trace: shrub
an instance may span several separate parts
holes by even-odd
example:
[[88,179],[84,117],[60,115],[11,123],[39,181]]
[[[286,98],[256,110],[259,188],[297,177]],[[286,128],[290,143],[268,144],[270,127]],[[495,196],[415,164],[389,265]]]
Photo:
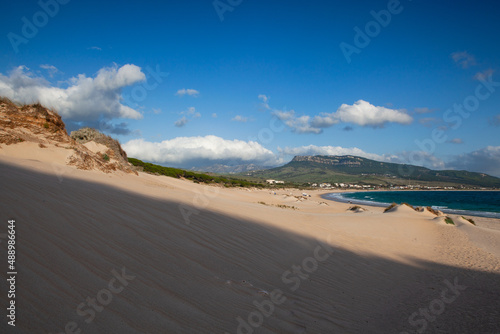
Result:
[[178,178],[185,178],[197,183],[208,183],[206,184],[215,183],[222,184],[226,187],[254,187],[263,188],[264,185],[239,179],[230,179],[219,176],[215,177],[210,175],[174,168],[162,166],[144,162],[138,159],[132,158],[128,158],[128,161],[134,166],[142,168],[144,172]]
[[436,215],[436,216],[439,215],[439,212],[436,210],[429,206],[427,206],[427,210],[432,213]]
[[472,225],[476,225],[475,221],[473,219],[464,217],[463,215],[462,218],[472,224]]
[[397,203],[392,203],[391,205],[386,208],[385,207],[384,213],[387,212],[397,206]]
[[106,153],[105,155],[104,153],[103,158],[105,161],[109,161],[110,159],[108,155]]
[[349,207],[350,208],[347,210],[353,211],[357,211],[355,210],[361,209],[361,207],[357,205]]
[[290,209],[297,210],[298,208],[294,206],[290,206],[281,204],[277,204],[276,207],[286,209]]
[[453,221],[450,217],[446,216],[448,217],[445,217],[445,223],[448,224],[455,225]]
[[44,123],[43,126],[46,130],[47,129],[49,128],[49,124],[48,123]]
[[404,202],[403,201],[402,205],[405,205],[411,208],[411,209],[416,210],[415,207],[414,208],[411,204]]

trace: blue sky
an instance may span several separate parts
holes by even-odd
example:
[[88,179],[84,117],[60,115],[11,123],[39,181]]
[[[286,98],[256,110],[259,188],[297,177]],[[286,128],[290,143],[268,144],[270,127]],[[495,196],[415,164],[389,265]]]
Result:
[[[122,141],[129,155],[165,165],[189,167],[210,165],[214,163],[276,165],[289,161],[295,154],[356,154],[380,160],[412,163],[434,168],[468,169],[500,176],[500,74],[499,4],[493,1],[439,3],[428,1],[227,1],[91,1],[43,0],[5,3],[0,14],[0,94],[21,102],[40,101],[58,110],[71,130],[83,125],[96,126]],[[454,111],[454,104],[465,105],[462,114]]]

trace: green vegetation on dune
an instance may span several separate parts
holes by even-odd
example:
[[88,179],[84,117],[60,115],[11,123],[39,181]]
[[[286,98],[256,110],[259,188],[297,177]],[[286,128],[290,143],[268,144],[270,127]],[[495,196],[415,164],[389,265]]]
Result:
[[463,219],[467,221],[473,225],[476,225],[475,221],[471,218],[467,218],[463,216],[462,217]]
[[397,207],[398,204],[393,202],[393,203],[384,209],[384,213],[389,211],[396,207]]
[[128,161],[134,166],[142,168],[144,172],[178,178],[184,178],[200,183],[216,183],[221,184],[227,187],[257,187],[261,188],[266,186],[261,183],[250,182],[245,180],[233,178],[229,178],[188,171],[182,169],[167,167],[141,161],[141,160],[133,158],[128,158]]

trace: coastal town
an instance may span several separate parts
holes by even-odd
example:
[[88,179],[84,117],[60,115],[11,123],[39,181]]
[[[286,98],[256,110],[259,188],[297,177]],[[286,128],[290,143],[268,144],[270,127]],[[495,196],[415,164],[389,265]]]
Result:
[[[478,187],[461,185],[459,186],[436,186],[420,185],[416,184],[414,185],[410,184],[406,185],[388,185],[380,184],[376,185],[372,184],[343,183],[310,183],[302,185],[311,188],[317,188],[327,190],[345,189],[362,190],[489,190],[495,188]],[[269,185],[283,185],[288,184],[282,180],[277,180],[269,179],[265,181]]]

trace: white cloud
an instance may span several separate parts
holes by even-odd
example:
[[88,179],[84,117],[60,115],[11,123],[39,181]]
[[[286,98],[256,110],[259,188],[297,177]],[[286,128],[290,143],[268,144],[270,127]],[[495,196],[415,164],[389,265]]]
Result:
[[335,114],[336,118],[343,122],[348,122],[362,126],[381,127],[386,123],[410,124],[413,120],[405,111],[386,108],[379,106],[375,106],[363,100],[359,100],[352,105],[342,104]]
[[269,99],[266,95],[262,94],[258,95],[258,98],[264,102],[265,103],[266,103],[270,100]]
[[500,146],[489,146],[482,149],[477,150],[472,152],[463,154],[458,156],[452,161],[447,164],[447,168],[451,168],[461,170],[465,170],[489,174],[500,178]]
[[43,64],[39,67],[47,71],[50,77],[52,78],[54,75],[55,74],[59,72],[59,71],[55,66],[47,64]]
[[495,71],[492,69],[490,68],[481,72],[476,73],[474,77],[475,80],[483,81],[487,79],[488,77],[492,76]]
[[81,74],[69,80],[70,84],[67,88],[54,87],[42,77],[38,77],[31,73],[27,67],[21,66],[15,68],[8,77],[0,73],[0,95],[22,103],[40,102],[44,106],[55,109],[63,117],[70,120],[87,121],[99,119],[101,116],[109,119],[114,118],[123,118],[138,119],[142,118],[142,114],[122,103],[121,89],[146,79],[145,75],[138,66],[128,64],[118,68],[118,66],[100,69],[94,78]]
[[311,126],[314,128],[325,128],[330,127],[341,122],[356,124],[361,126],[382,127],[387,123],[410,124],[414,119],[403,110],[397,110],[379,106],[375,106],[364,100],[358,100],[352,105],[342,104],[335,113],[322,113],[316,116],[312,119]]
[[312,120],[312,126],[316,128],[327,128],[339,123],[340,121],[337,117],[336,113],[326,114],[328,113],[322,113],[319,115],[315,116]]
[[181,119],[178,120],[173,124],[177,127],[182,127],[186,125],[189,121],[184,115]]
[[310,121],[310,116],[305,115],[297,117],[294,110],[286,111],[275,110],[271,113],[275,116],[280,120],[284,122],[287,126],[291,128],[293,132],[300,133],[311,133],[318,134],[322,132],[322,130],[318,128],[311,126]]
[[[294,110],[286,111],[272,109],[272,114],[282,121],[295,132],[300,133],[311,133],[318,134],[323,132],[322,128],[327,128],[339,123],[349,123],[377,128],[383,127],[387,123],[391,123],[408,124],[412,123],[413,119],[404,109],[397,110],[379,106],[375,106],[363,100],[358,100],[352,105],[343,104],[338,108],[336,112],[330,113],[322,113],[312,117],[308,115],[297,116]],[[260,99],[267,101],[267,97]]]
[[187,95],[189,96],[193,96],[195,97],[199,95],[199,91],[198,91],[194,89],[187,89],[183,88],[185,89],[179,89],[176,94],[176,95],[181,96]]
[[216,136],[211,135],[203,137],[180,137],[160,142],[149,142],[142,139],[137,139],[127,142],[123,146],[129,156],[148,161],[174,166],[200,166],[218,163],[246,164],[253,163],[264,165],[276,165],[278,162],[273,152],[265,148],[258,143],[253,141],[227,140]]
[[184,115],[191,116],[191,118],[197,118],[201,117],[201,115],[198,111],[197,113],[195,107],[189,107],[188,109],[180,113],[180,114]]
[[93,50],[102,51],[102,48],[95,46],[91,46],[93,47],[89,47],[88,49]]
[[244,117],[240,115],[237,115],[231,119],[233,121],[240,122],[244,123],[248,121],[248,118],[246,117]]
[[212,113],[211,117],[212,115],[212,118],[217,118],[217,114],[216,113]]
[[451,56],[455,63],[465,69],[471,66],[472,66],[476,65],[476,61],[474,56],[465,51],[461,52],[455,52],[451,54]]

